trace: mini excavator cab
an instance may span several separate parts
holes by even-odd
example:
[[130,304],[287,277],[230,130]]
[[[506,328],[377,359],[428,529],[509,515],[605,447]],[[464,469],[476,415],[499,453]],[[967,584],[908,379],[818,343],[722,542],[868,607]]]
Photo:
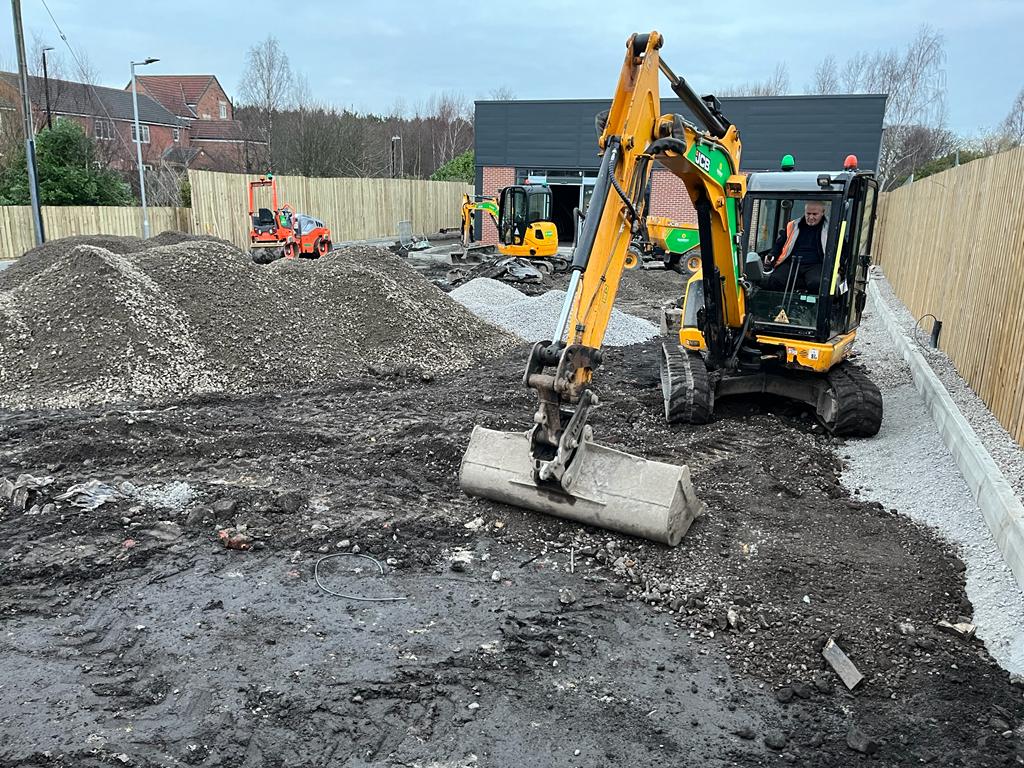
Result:
[[[744,249],[746,253],[745,276],[750,285],[747,305],[755,332],[809,339],[822,343],[856,329],[865,303],[866,274],[869,263],[875,205],[878,189],[874,176],[868,173],[819,174],[818,173],[753,174],[744,207]],[[791,223],[804,218],[808,210],[822,209],[822,260],[812,264],[802,264],[791,256],[779,264],[778,258],[786,247]],[[775,266],[769,272],[758,265]]]
[[545,185],[514,185],[502,189],[499,197],[498,230],[503,254],[513,256],[547,256],[557,254],[558,238],[556,227],[550,220],[551,190]]

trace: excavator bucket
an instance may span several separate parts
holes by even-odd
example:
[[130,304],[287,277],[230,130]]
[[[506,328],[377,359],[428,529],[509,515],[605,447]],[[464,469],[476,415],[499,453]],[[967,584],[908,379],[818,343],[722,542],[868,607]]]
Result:
[[571,493],[534,483],[529,433],[503,432],[475,426],[460,468],[460,485],[469,494],[674,546],[679,543],[693,521],[704,513],[705,505],[697,499],[691,484],[688,467],[647,460],[588,441],[574,461],[576,474]]

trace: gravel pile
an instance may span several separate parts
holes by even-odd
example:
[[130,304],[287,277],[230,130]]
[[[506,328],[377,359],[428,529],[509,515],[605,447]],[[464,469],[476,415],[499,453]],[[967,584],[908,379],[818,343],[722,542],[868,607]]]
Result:
[[78,238],[48,243],[0,274],[0,408],[70,407],[135,399],[161,400],[211,392],[243,393],[318,385],[345,373],[409,370],[443,372],[465,368],[486,355],[512,348],[517,340],[479,320],[384,248],[355,246],[317,260],[280,261],[266,267],[255,265],[240,251],[222,240],[167,235],[144,243],[134,238]]
[[[909,367],[899,355],[883,323],[869,302],[856,338],[857,361],[865,365],[871,377],[882,391],[885,411],[880,432],[875,438],[849,441],[840,451],[846,461],[842,482],[861,499],[878,502],[936,530],[953,545],[966,565],[966,592],[973,605],[977,633],[993,657],[1007,670],[1024,675],[1024,597],[997,547],[987,525],[925,405],[913,384]],[[957,618],[936,616],[951,621]]]
[[[565,291],[553,290],[538,296],[527,296],[508,284],[488,278],[476,278],[453,290],[449,295],[477,316],[530,342],[550,339],[565,297]],[[604,340],[604,346],[625,346],[649,340],[659,334],[658,327],[644,319],[613,309]]]
[[[924,320],[924,330],[917,328],[918,348],[1007,479],[1018,497],[1024,498],[1024,451],[1009,434],[988,408],[984,402],[970,387],[958,373],[953,363],[941,349],[933,349],[926,346],[930,329],[929,320]],[[875,285],[894,314],[905,335],[913,341],[915,334],[916,318],[895,294],[890,283],[884,278],[875,281]]]

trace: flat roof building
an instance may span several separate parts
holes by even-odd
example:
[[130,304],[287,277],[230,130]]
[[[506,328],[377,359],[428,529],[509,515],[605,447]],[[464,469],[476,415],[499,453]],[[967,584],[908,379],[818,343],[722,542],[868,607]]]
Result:
[[[573,208],[586,209],[600,163],[595,117],[609,108],[609,100],[525,100],[521,101],[476,101],[475,106],[475,149],[476,193],[491,196],[504,186],[529,182],[549,184],[552,191],[552,219],[558,227],[561,243],[572,243],[574,230]],[[886,95],[810,95],[806,96],[722,97],[722,113],[739,129],[742,143],[741,171],[777,170],[783,154],[793,154],[797,170],[841,170],[847,154],[856,154],[861,168],[876,168],[879,155]],[[695,224],[695,214],[682,182],[659,165],[652,173],[651,214]],[[697,122],[678,99],[662,99],[661,114],[679,113],[691,122]],[[485,242],[496,242],[496,231],[488,219],[481,233]]]

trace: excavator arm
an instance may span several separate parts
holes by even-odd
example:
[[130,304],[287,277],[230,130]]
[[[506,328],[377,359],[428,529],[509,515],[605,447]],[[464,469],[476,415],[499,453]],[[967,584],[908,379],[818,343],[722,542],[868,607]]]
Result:
[[[531,351],[523,380],[539,397],[533,428],[523,435],[475,427],[460,470],[461,487],[472,494],[675,545],[703,509],[691,486],[688,468],[648,460],[596,444],[588,419],[598,400],[591,383],[602,360],[602,346],[632,239],[644,236],[649,178],[656,160],[681,179],[696,207],[708,299],[701,325],[711,340],[708,353],[724,360],[735,343],[733,329],[743,325],[744,297],[739,285],[738,204],[745,192],[745,178],[738,174],[740,151],[738,131],[722,116],[713,97],[700,98],[660,60],[661,36],[655,32],[630,37],[611,109],[598,118],[602,162],[573,257],[569,287],[550,340],[537,343]],[[658,83],[661,73],[702,126],[693,125],[681,115],[661,115]]]
[[[537,483],[557,482],[567,493],[572,491],[572,461],[583,440],[589,410],[598,402],[591,385],[594,370],[601,362],[601,348],[633,236],[644,226],[647,183],[656,160],[683,182],[697,211],[707,300],[703,322],[711,359],[726,359],[735,345],[730,329],[742,327],[745,314],[737,233],[746,180],[739,173],[740,144],[738,131],[719,112],[715,98],[700,99],[660,58],[661,35],[656,32],[631,36],[611,108],[604,117],[600,141],[602,163],[574,256],[565,303],[551,339],[534,345],[524,381],[538,393],[539,402],[531,444]],[[702,130],[679,115],[661,115],[658,79],[663,72],[672,88],[703,125]]]
[[473,229],[473,215],[477,210],[490,215],[496,226],[498,222],[498,201],[492,197],[485,197],[471,198],[469,194],[463,192],[463,200],[461,208],[462,223],[461,228],[461,239],[463,247],[467,247],[474,242]]

